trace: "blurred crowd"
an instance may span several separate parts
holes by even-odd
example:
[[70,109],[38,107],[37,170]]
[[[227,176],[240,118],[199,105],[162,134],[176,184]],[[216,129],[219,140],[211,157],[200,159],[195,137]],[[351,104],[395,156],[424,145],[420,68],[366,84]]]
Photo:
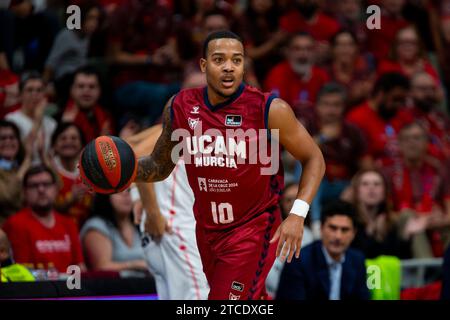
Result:
[[[326,173],[310,211],[305,236],[311,241],[322,238],[324,206],[339,199],[351,204],[355,214],[355,233],[348,245],[359,250],[368,258],[389,255],[400,259],[442,257],[450,240],[450,122],[448,105],[450,80],[450,0],[184,0],[11,0],[0,3],[0,226],[9,238],[15,260],[35,269],[55,268],[64,273],[68,265],[77,264],[88,270],[146,270],[138,233],[132,222],[133,203],[128,192],[106,197],[89,194],[79,183],[77,161],[84,145],[99,135],[110,134],[127,138],[159,122],[165,102],[180,89],[207,85],[198,65],[203,39],[212,31],[230,29],[242,37],[246,54],[245,83],[275,94],[289,103],[299,120],[308,130],[322,150],[326,163]],[[301,164],[283,152],[286,185],[281,204],[285,211],[289,210],[296,195],[296,185],[301,175]],[[373,4],[380,6],[380,29],[368,29],[366,8]],[[70,29],[66,7],[77,4],[81,12],[79,29]]]

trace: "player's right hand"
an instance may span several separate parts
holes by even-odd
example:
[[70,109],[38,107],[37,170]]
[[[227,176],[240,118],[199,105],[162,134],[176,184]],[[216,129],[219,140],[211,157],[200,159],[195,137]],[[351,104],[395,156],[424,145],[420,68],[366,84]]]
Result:
[[298,259],[300,256],[300,251],[303,234],[304,218],[293,214],[290,214],[280,225],[275,233],[273,237],[270,241],[270,243],[275,243],[278,239],[278,243],[276,252],[276,256],[280,258],[282,262],[286,261],[289,263],[291,262],[294,256]]

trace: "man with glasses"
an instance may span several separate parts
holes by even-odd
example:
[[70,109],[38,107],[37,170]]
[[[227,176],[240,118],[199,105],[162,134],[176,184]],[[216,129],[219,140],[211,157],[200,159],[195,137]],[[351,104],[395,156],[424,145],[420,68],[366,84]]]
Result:
[[45,108],[47,107],[47,100],[45,96],[45,84],[40,74],[36,72],[30,72],[24,74],[21,79],[20,86],[20,95],[22,104],[19,110],[8,114],[5,119],[15,123],[20,129],[22,142],[29,138],[41,142],[35,144],[35,149],[33,155],[33,163],[37,164],[41,162],[38,151],[39,145],[43,145],[43,152],[47,152],[51,144],[51,137],[55,129],[57,124],[55,120],[48,116],[44,115]]
[[25,205],[23,209],[7,219],[3,227],[10,241],[16,263],[21,263],[32,269],[51,269],[55,268],[61,273],[65,273],[70,265],[77,265],[84,269],[84,264],[77,226],[71,219],[60,214],[53,209],[57,192],[56,176],[50,168],[40,165],[31,167],[25,174],[23,184]]

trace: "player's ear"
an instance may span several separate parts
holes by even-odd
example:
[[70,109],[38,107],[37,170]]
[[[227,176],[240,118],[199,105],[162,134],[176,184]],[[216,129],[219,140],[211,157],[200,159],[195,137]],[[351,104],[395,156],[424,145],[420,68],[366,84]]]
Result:
[[207,62],[205,58],[201,58],[199,64],[200,62],[200,68],[202,73],[205,73],[206,71],[206,64]]

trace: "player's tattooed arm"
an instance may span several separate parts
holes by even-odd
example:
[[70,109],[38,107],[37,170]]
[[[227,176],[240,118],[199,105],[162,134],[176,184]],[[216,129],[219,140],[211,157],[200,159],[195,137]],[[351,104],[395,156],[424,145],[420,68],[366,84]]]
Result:
[[171,141],[172,130],[170,105],[173,98],[173,96],[168,102],[165,107],[163,115],[163,129],[161,134],[157,141],[153,152],[147,156],[139,158],[137,174],[135,180],[137,182],[154,182],[163,180],[170,175],[175,166],[174,162],[171,158],[172,149],[176,145],[176,141]]

